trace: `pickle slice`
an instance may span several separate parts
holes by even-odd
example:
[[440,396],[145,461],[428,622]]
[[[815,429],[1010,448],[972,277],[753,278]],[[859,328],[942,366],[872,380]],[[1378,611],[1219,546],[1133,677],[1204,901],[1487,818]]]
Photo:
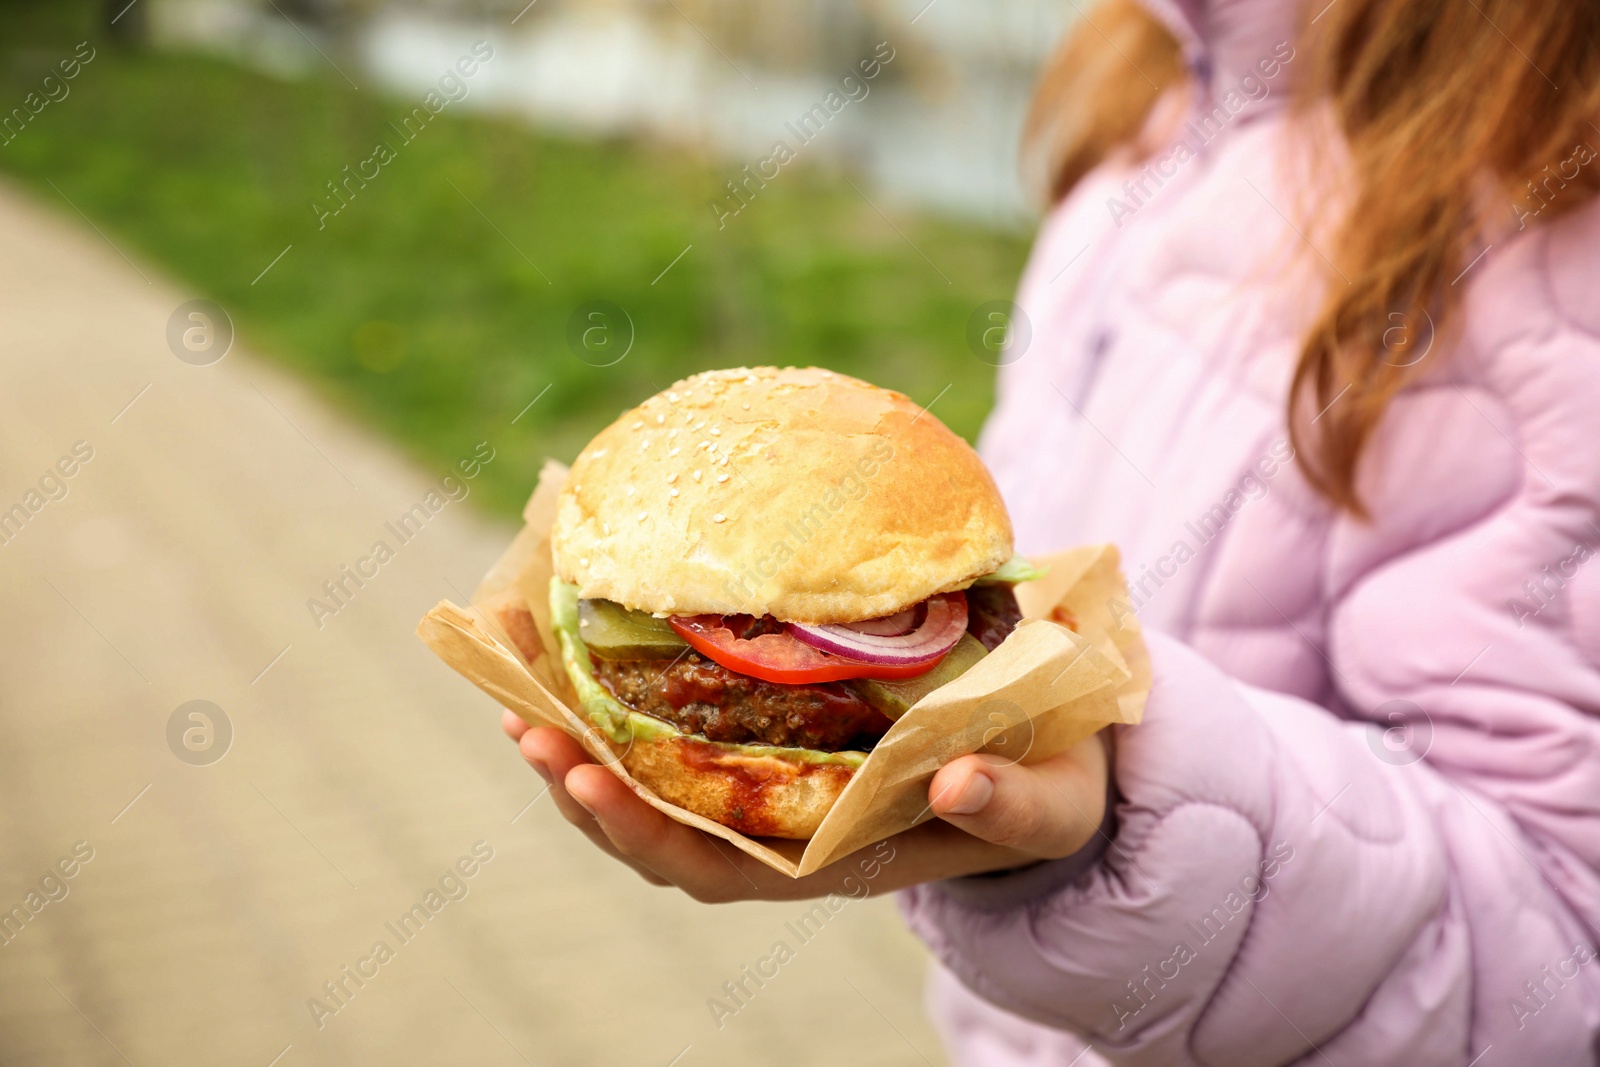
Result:
[[902,680],[858,679],[843,683],[853,688],[865,699],[891,720],[897,719],[908,711],[919,700],[963,674],[988,654],[982,644],[969,633],[961,636],[960,640],[937,666],[926,674]]
[[667,621],[645,612],[632,611],[614,602],[601,599],[579,599],[578,604],[578,632],[584,644],[597,657],[616,660],[633,659],[672,658],[681,654],[688,645],[671,627]]

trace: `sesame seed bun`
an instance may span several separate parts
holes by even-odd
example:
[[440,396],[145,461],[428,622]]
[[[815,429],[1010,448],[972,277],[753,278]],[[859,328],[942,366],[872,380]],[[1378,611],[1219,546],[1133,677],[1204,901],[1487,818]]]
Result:
[[631,775],[666,801],[751,836],[805,840],[811,838],[856,771],[853,767],[770,755],[749,755],[732,746],[690,737],[636,740],[624,745],[611,745]]
[[993,481],[973,449],[935,418],[901,394],[817,368],[743,368],[698,374],[647,400],[600,433],[577,457],[560,497],[552,538],[555,572],[587,598],[603,598],[656,614],[749,613],[802,623],[850,622],[891,614],[938,593],[962,588],[1005,563],[1013,554],[1011,523]]

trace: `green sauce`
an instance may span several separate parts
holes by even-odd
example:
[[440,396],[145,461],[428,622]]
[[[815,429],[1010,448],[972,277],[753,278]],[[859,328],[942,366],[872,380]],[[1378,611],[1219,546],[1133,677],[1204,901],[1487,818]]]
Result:
[[552,623],[559,640],[564,665],[577,693],[583,714],[615,744],[626,745],[633,739],[650,740],[686,736],[734,753],[757,757],[774,757],[802,763],[828,764],[859,767],[869,755],[861,751],[829,752],[791,747],[713,742],[683,733],[669,723],[628,709],[614,698],[596,678],[587,647],[578,632],[578,588],[552,577],[550,592]]

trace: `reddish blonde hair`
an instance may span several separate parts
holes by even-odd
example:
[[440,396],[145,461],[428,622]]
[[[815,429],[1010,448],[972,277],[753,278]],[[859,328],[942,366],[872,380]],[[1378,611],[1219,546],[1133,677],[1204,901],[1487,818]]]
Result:
[[[1303,340],[1291,384],[1288,422],[1299,463],[1311,484],[1338,507],[1365,516],[1355,482],[1358,461],[1390,401],[1418,370],[1390,343],[1396,323],[1431,320],[1435,337],[1444,334],[1456,319],[1463,285],[1452,284],[1479,251],[1487,227],[1540,225],[1585,203],[1600,189],[1600,165],[1566,173],[1563,163],[1594,160],[1600,121],[1600,3],[1511,0],[1340,0],[1298,35],[1294,116],[1304,130],[1314,114],[1330,116],[1342,138],[1344,209],[1340,218],[1312,219],[1319,249],[1337,269],[1316,319]],[[1029,156],[1043,165],[1050,198],[1056,201],[1112,150],[1131,143],[1161,92],[1185,80],[1174,37],[1133,0],[1106,0],[1083,18],[1047,66],[1025,125]],[[1313,140],[1304,146],[1313,153],[1329,153]]]

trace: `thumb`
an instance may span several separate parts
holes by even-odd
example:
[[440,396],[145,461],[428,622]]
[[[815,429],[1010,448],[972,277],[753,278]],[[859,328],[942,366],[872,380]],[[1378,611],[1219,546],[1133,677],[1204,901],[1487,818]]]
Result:
[[1044,858],[1060,858],[1078,851],[1099,831],[1106,807],[1107,762],[1104,746],[1098,737],[1091,737],[1068,751],[1027,767],[994,755],[967,755],[941,768],[929,785],[930,808],[942,819],[978,838]]

